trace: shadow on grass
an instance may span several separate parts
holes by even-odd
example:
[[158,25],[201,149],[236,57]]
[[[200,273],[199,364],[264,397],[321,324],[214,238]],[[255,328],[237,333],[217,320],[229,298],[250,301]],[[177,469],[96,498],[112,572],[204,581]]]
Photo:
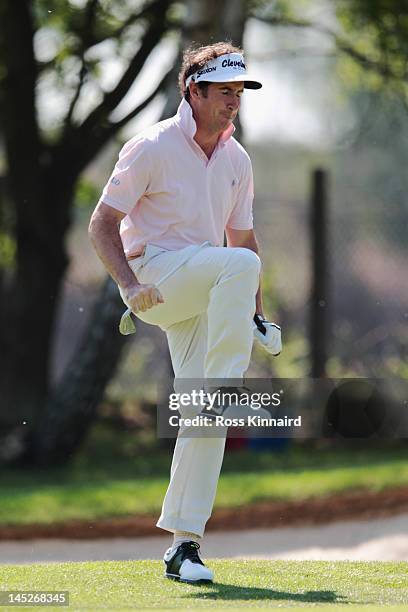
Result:
[[278,591],[272,589],[264,588],[238,587],[240,586],[221,583],[206,586],[204,591],[202,586],[197,588],[197,592],[183,596],[182,598],[216,600],[271,600],[290,601],[308,603],[349,603],[343,595],[339,595],[333,591],[307,591],[303,593],[298,593]]

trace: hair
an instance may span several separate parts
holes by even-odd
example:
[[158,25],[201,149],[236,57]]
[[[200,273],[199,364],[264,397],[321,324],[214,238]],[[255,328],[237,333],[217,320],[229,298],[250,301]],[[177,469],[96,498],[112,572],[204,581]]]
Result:
[[[203,67],[208,62],[222,55],[233,53],[238,53],[243,54],[243,49],[234,46],[230,41],[225,42],[219,42],[206,46],[197,47],[193,45],[184,50],[182,63],[178,78],[179,88],[182,97],[189,101],[190,94],[189,89],[185,84],[186,79]],[[209,82],[203,81],[197,84],[203,91],[205,96]]]

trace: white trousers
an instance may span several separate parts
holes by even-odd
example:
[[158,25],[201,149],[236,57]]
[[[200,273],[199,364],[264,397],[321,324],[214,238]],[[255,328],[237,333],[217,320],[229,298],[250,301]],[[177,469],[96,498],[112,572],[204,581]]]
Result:
[[[137,315],[142,321],[159,326],[166,332],[173,367],[176,379],[229,378],[242,379],[249,365],[253,341],[252,319],[255,312],[255,297],[259,285],[260,263],[259,257],[249,249],[207,246],[193,255],[184,266],[159,287],[165,302]],[[170,481],[157,526],[169,531],[181,530],[203,535],[206,523],[211,514],[224,452],[225,438],[188,437],[188,431],[183,429],[183,437],[179,436],[176,442],[171,469]],[[147,246],[144,256],[128,262],[140,282],[154,284],[168,272],[176,267],[181,257],[185,258],[189,249],[193,253],[196,247],[192,246],[179,251],[167,251],[158,247]]]

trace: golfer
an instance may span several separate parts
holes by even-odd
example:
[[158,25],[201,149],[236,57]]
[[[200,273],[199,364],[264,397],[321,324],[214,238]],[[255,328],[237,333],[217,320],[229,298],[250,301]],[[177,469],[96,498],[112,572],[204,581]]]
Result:
[[[255,327],[255,334],[272,354],[280,353],[280,328],[264,319],[260,286],[261,265],[253,224],[253,178],[250,158],[243,148],[233,137],[234,125],[244,89],[260,89],[262,84],[248,76],[242,50],[225,42],[185,51],[179,78],[182,99],[176,115],[141,132],[125,144],[90,222],[89,233],[94,246],[107,271],[117,283],[124,302],[142,321],[158,326],[166,332],[173,367],[176,379],[242,379],[249,364],[254,336],[254,314],[263,324],[263,334]],[[164,555],[167,577],[189,582],[213,581],[213,573],[199,558],[199,542],[211,514],[224,452],[225,437],[179,436],[175,445],[170,481],[157,526],[174,534],[173,544]],[[178,266],[178,270],[157,288],[154,284]],[[225,231],[228,247],[223,247]]]

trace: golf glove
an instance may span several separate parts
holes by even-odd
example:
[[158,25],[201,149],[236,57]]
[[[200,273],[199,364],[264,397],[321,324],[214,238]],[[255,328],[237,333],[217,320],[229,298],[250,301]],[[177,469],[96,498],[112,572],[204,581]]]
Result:
[[260,342],[267,352],[275,356],[279,355],[282,351],[281,330],[280,326],[267,320],[256,314],[254,317],[254,337]]

